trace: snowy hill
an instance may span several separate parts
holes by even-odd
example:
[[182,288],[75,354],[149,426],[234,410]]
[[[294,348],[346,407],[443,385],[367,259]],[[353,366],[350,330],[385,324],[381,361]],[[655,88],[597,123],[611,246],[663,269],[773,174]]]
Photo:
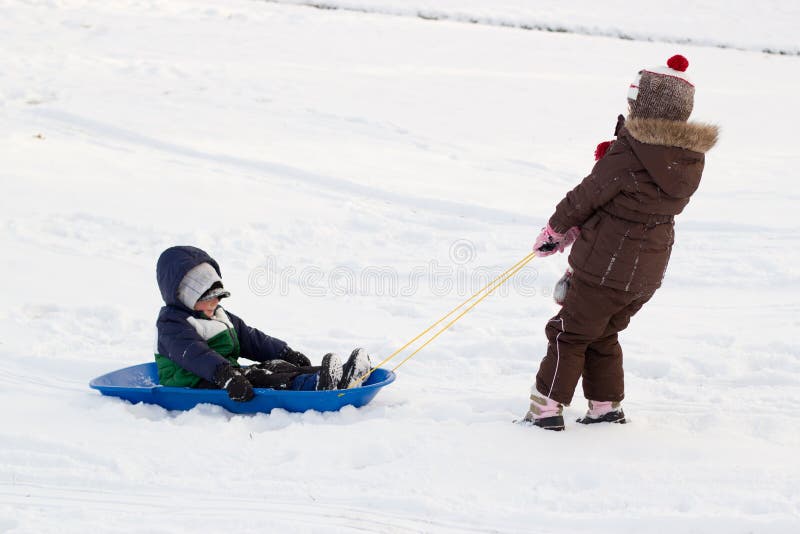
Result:
[[[798,58],[718,47],[797,49],[795,4],[772,1],[751,16],[752,35],[711,16],[708,24],[663,34],[712,46],[665,44],[649,24],[639,30],[653,42],[512,28],[254,1],[123,0],[20,3],[0,0],[0,138],[3,148],[1,235],[5,303],[0,330],[0,532],[564,532],[797,532],[800,527],[800,418],[799,223],[794,171],[800,164],[792,127],[800,120]],[[221,264],[231,310],[313,358],[366,345],[377,358],[387,355],[526,253],[558,200],[590,170],[595,144],[610,137],[634,73],[679,52],[687,56],[697,89],[694,119],[720,124],[723,138],[709,157],[701,188],[677,223],[677,244],[664,286],[624,334],[628,425],[550,433],[509,424],[526,411],[528,390],[546,345],[544,323],[557,309],[548,294],[567,264],[564,256],[536,260],[507,290],[487,300],[399,371],[398,379],[366,407],[339,412],[235,416],[208,405],[182,414],[102,397],[86,385],[96,375],[151,359],[155,317],[161,304],[154,277],[156,257],[171,244],[192,244],[208,250]],[[471,0],[460,11],[485,13],[490,5],[524,23],[535,15],[521,3]],[[574,25],[631,30],[610,9]],[[454,2],[406,3],[455,14]],[[571,421],[586,407],[577,400],[565,413]],[[386,12],[398,2],[375,1],[370,8]],[[700,2],[713,15],[728,3]]]

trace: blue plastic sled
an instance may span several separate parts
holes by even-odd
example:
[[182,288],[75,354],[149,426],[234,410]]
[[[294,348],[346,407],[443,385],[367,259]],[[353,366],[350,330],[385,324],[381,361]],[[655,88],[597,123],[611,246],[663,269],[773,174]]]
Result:
[[125,368],[97,377],[89,383],[90,387],[99,391],[104,395],[118,397],[136,404],[140,402],[158,405],[168,410],[189,410],[200,404],[207,403],[221,406],[233,413],[267,413],[274,409],[279,408],[292,412],[303,412],[309,410],[324,411],[337,411],[348,404],[357,407],[364,406],[372,400],[381,388],[395,381],[395,374],[388,370],[376,369],[361,387],[344,390],[318,391],[292,391],[255,388],[255,398],[248,402],[236,402],[231,400],[224,390],[182,388],[162,386],[158,385],[158,374],[155,362],[149,362]]

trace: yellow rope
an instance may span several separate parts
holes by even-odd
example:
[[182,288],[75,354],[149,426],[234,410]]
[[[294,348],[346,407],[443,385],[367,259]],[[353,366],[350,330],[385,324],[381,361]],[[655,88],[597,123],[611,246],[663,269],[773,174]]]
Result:
[[380,368],[400,353],[466,305],[482,293],[487,292],[479,298],[460,314],[417,349],[391,370],[394,371],[415,355],[450,327],[479,303],[512,277],[536,256],[536,252],[531,252],[467,299],[455,307],[434,323],[383,360],[366,374],[351,384],[349,388],[357,387],[371,375],[376,369]]
[[532,252],[497,277],[488,284],[451,310],[437,321],[379,363],[374,369],[379,368],[392,359],[398,354],[436,327],[450,316],[498,281],[505,276],[518,267],[528,263],[536,254]]
[[[502,280],[494,286],[446,325],[428,340],[392,369],[392,373],[396,370],[448,329],[476,306],[484,299],[490,295],[512,277],[527,264],[527,261],[519,266]],[[534,257],[532,255],[528,261]]]

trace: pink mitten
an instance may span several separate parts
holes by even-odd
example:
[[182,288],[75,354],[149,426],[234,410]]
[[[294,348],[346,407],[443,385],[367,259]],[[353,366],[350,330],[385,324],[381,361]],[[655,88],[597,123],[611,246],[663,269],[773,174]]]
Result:
[[549,223],[540,233],[534,245],[533,249],[539,257],[545,257],[551,255],[557,251],[562,252],[576,240],[580,233],[579,227],[571,227],[565,234],[561,234],[553,230]]
[[559,243],[565,236],[556,232],[548,224],[542,230],[537,238],[533,247],[533,251],[536,252],[538,257],[545,257],[551,255],[556,252]]

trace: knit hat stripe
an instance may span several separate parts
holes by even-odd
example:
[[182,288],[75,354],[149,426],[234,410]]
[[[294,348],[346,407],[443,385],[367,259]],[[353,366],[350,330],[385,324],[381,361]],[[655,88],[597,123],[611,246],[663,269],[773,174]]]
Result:
[[677,79],[687,83],[693,87],[695,86],[691,81],[689,77],[684,74],[686,73],[680,73],[669,68],[659,67],[655,68],[648,68],[643,70],[643,72],[648,72],[654,74],[665,76],[669,76]]

